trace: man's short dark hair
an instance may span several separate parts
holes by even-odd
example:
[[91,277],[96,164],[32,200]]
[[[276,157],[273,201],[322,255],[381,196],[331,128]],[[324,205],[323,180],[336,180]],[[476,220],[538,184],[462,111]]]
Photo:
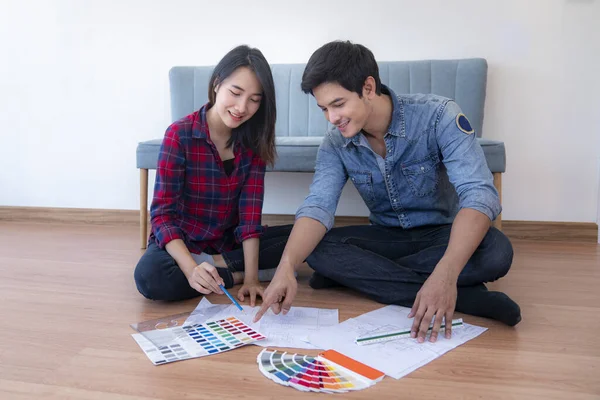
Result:
[[355,92],[362,98],[362,88],[367,77],[372,76],[376,85],[375,89],[377,94],[381,94],[381,85],[378,66],[373,54],[368,48],[359,44],[354,44],[349,41],[334,41],[324,45],[313,53],[306,66],[302,77],[301,88],[304,93],[313,93],[313,89],[324,83],[337,83],[349,91]]

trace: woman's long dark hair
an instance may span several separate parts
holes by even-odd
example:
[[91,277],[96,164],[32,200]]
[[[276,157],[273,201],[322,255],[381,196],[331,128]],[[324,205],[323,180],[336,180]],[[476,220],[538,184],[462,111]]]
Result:
[[215,104],[215,87],[229,77],[237,68],[246,67],[254,72],[263,89],[260,105],[256,113],[247,121],[238,127],[232,130],[232,134],[226,146],[231,147],[234,143],[239,142],[245,147],[251,149],[263,159],[265,163],[272,166],[276,159],[275,138],[276,106],[274,83],[270,66],[260,50],[244,45],[240,45],[226,54],[214,69],[209,82],[208,93],[209,102],[211,106]]

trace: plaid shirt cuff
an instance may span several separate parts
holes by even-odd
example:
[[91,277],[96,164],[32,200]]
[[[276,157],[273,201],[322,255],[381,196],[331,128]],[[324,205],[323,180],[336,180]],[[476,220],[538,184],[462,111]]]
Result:
[[248,239],[262,236],[265,229],[262,225],[255,225],[253,226],[239,226],[234,230],[236,241],[241,244],[242,242]]
[[173,240],[180,239],[184,240],[184,236],[182,231],[178,227],[166,225],[162,225],[155,230],[155,236],[157,241],[157,245],[161,248],[165,248],[166,245]]

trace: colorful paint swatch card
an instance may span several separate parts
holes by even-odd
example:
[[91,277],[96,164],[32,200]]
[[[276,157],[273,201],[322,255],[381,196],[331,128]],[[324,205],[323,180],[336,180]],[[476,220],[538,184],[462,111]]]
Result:
[[329,350],[321,353],[316,357],[306,355],[294,354],[265,348],[257,357],[258,368],[266,377],[282,385],[289,386],[301,391],[307,391],[331,393],[338,393],[366,389],[384,378],[385,374],[333,350]]
[[234,317],[205,322],[201,324],[192,324],[145,331],[131,335],[152,362],[156,365],[192,358],[207,356],[231,350],[266,338],[262,334]]

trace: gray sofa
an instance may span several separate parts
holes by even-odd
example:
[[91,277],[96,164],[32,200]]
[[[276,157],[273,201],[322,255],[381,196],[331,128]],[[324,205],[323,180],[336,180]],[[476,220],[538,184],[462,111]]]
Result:
[[[474,59],[379,62],[381,81],[398,93],[432,93],[452,98],[457,102],[469,119],[483,148],[489,168],[494,176],[494,184],[501,195],[501,175],[505,170],[506,163],[504,143],[483,139],[482,134],[487,77],[487,63],[485,59]],[[313,172],[318,148],[328,125],[314,98],[300,91],[300,83],[305,64],[273,64],[272,68],[276,89],[277,118],[276,127],[278,160],[269,171],[303,172]],[[189,67],[177,66],[169,72],[172,122],[191,113],[206,103],[208,82],[213,66]],[[148,170],[156,169],[158,154],[162,139],[155,139],[139,143],[137,149],[137,166],[140,170],[140,233],[141,247],[145,248],[147,240],[148,196]],[[497,218],[494,225],[501,229],[501,217]]]

